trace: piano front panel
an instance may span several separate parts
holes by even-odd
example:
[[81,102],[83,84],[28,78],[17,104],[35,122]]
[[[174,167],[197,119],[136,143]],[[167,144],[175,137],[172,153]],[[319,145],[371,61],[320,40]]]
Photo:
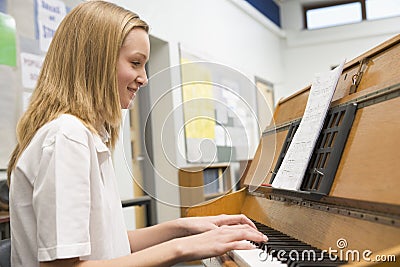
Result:
[[330,194],[332,196],[376,202],[400,205],[399,189],[400,187],[400,170],[399,166],[400,152],[400,96],[392,99],[368,106],[358,110],[340,162]]
[[361,91],[367,88],[373,88],[377,89],[386,87],[392,84],[400,83],[399,69],[400,65],[400,39],[398,35],[396,41],[392,43],[391,47],[386,47],[385,45],[381,45],[382,49],[381,52],[375,55],[371,55],[371,62],[369,63],[365,73],[362,78],[357,91]]
[[[347,102],[355,97],[395,84],[400,83],[400,76],[398,72],[400,65],[400,35],[398,35],[384,43],[368,51],[354,59],[346,63],[344,70],[339,80],[335,93],[333,97],[333,101],[341,99],[341,102]],[[357,88],[356,93],[348,95],[352,82],[353,75],[357,73],[360,65],[359,63],[363,58],[368,58],[371,60],[367,64],[359,86]]]
[[263,135],[258,146],[256,153],[247,173],[244,184],[258,186],[263,183],[268,183],[270,180],[274,166],[275,166],[287,134],[289,130],[285,130]]
[[275,110],[273,118],[273,123],[277,126],[291,121],[297,119],[301,118],[303,116],[306,105],[308,99],[310,86],[286,98],[279,101]]
[[200,205],[194,206],[190,208],[186,208],[185,214],[187,217],[196,216],[210,216],[224,214],[241,214],[242,206],[246,197],[247,188],[242,188],[242,189],[234,192],[215,199],[210,200]]

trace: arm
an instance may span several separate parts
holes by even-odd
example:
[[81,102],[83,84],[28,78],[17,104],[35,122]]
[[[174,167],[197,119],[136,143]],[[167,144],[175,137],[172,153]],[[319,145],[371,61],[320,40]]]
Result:
[[230,250],[237,249],[250,249],[255,247],[248,242],[243,242],[243,240],[251,240],[257,242],[261,242],[266,241],[266,237],[261,233],[250,226],[245,224],[241,225],[239,224],[219,227],[201,234],[178,238],[153,246],[120,258],[110,260],[98,261],[81,261],[78,259],[58,260],[50,262],[41,262],[40,267],[107,267],[111,267],[115,266],[124,267],[130,267],[139,266],[143,267],[158,266],[170,266],[180,262],[211,257],[222,254]]
[[136,252],[155,245],[183,236],[182,233],[183,229],[180,224],[179,220],[170,221],[162,223],[152,226],[138,229],[130,231],[128,231],[128,237],[130,245],[131,252]]
[[176,220],[170,221],[153,226],[139,229],[132,231],[128,231],[128,236],[132,253],[146,248],[172,239],[205,232],[212,230],[224,225],[233,225],[240,224],[247,225],[255,229],[256,227],[245,215],[219,215],[218,216],[190,217],[180,218]]

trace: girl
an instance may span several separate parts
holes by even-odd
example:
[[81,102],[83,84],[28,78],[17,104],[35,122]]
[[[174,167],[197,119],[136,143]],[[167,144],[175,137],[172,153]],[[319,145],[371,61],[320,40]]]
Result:
[[135,14],[111,3],[100,1],[88,1],[80,4],[65,17],[55,34],[46,56],[30,105],[17,126],[18,142],[9,163],[12,260],[13,267],[25,266],[77,266],[81,267],[100,266],[169,266],[179,262],[200,259],[222,254],[233,249],[250,249],[254,246],[244,240],[262,242],[266,240],[249,219],[242,215],[182,218],[150,227],[127,232],[123,219],[121,203],[117,190],[110,151],[117,141],[121,118],[121,108],[128,108],[139,88],[147,83],[145,68],[150,52],[148,25]]

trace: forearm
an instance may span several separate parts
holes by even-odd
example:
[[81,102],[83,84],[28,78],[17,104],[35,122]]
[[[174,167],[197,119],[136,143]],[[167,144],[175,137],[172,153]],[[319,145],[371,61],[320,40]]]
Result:
[[154,246],[131,254],[123,257],[107,260],[97,260],[81,261],[78,259],[58,260],[51,262],[44,262],[40,263],[40,267],[111,267],[150,267],[155,266],[159,267],[167,266],[171,266],[184,260],[188,256],[178,241],[172,239],[171,241]]
[[[211,257],[225,253],[231,250],[256,248],[250,243],[245,240],[250,240],[256,242],[267,242],[267,237],[248,224],[224,225],[203,233],[180,238],[173,238],[180,236],[179,225],[182,221],[163,224],[152,228],[154,231],[161,230],[160,236],[157,232],[148,233],[152,236],[146,244],[168,238],[172,238],[172,240],[167,241],[130,254],[130,255],[115,259],[100,261],[81,261],[78,259],[58,260],[51,262],[39,264],[43,267],[112,267],[116,266],[121,267],[131,267],[138,266],[142,267],[161,266],[171,266],[177,263],[186,261],[202,259]],[[175,234],[165,234],[164,230],[170,230]],[[184,223],[188,223],[187,219]]]
[[178,219],[166,222],[153,226],[139,229],[132,231],[128,231],[128,236],[130,244],[131,249],[132,253],[152,246],[165,242],[175,238],[186,236],[188,234],[182,222],[182,219]]

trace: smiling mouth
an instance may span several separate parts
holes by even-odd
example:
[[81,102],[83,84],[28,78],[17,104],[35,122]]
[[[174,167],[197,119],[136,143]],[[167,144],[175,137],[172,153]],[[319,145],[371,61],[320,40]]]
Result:
[[137,91],[137,89],[132,88],[128,87],[128,90],[133,93],[136,93]]

